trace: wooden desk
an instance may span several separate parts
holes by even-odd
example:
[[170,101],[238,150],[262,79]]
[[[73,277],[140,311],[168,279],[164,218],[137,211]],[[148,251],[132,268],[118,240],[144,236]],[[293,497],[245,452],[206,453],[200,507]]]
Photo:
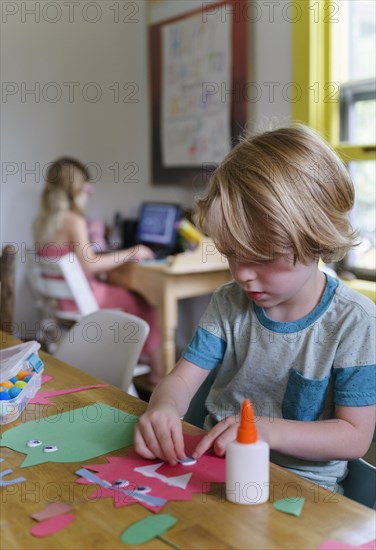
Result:
[[[340,495],[333,495],[322,488],[292,474],[272,464],[270,502],[261,505],[251,506],[235,505],[224,500],[224,484],[214,485],[210,494],[194,494],[192,501],[170,502],[163,508],[162,513],[169,513],[177,519],[177,523],[164,537],[182,549],[317,549],[325,539],[334,539],[350,544],[359,545],[375,538],[375,512]],[[16,549],[122,549],[126,547],[118,538],[129,525],[151,513],[139,504],[115,509],[111,499],[87,500],[85,485],[75,484],[75,473],[82,463],[48,463],[20,469],[24,455],[1,446],[0,454],[4,459],[3,468],[12,468],[15,475],[26,477],[26,482],[1,489],[1,547],[7,550]],[[117,388],[110,386],[60,397],[52,398],[56,406],[26,407],[27,417],[47,416],[89,405],[100,401],[134,414],[142,414],[147,404],[126,394]],[[48,499],[71,502],[76,521],[60,532],[45,538],[35,538],[29,532],[35,522],[30,516],[48,505]],[[44,389],[58,389],[99,383],[97,379],[44,353],[39,353],[45,364],[45,373],[54,376]],[[306,499],[302,514],[298,518],[281,513],[272,508],[272,502],[282,497],[298,495]],[[161,540],[155,540],[133,548],[164,550],[168,548]],[[7,347],[19,341],[0,332],[1,347]],[[185,431],[192,433],[201,431],[185,423]],[[108,454],[125,457],[127,451],[123,449]],[[84,463],[105,462],[103,456]],[[19,420],[3,428],[7,429],[17,424]]]
[[176,359],[175,335],[178,321],[178,300],[209,294],[225,283],[232,279],[227,262],[216,250],[209,238],[199,246],[194,252],[182,254],[170,258],[168,263],[153,262],[124,264],[113,270],[108,275],[108,282],[119,286],[123,286],[142,295],[150,304],[158,308],[162,339],[162,355],[166,375],[173,369]]

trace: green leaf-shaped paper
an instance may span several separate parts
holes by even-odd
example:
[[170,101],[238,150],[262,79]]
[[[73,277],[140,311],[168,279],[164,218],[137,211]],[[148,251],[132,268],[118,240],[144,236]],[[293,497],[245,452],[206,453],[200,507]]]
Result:
[[174,517],[169,514],[157,514],[148,516],[133,524],[124,531],[120,537],[121,541],[127,544],[141,544],[147,542],[164,533],[178,521]]

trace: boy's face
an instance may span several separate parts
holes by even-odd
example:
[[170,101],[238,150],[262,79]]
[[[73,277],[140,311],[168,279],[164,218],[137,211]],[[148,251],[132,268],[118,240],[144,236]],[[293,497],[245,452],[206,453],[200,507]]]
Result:
[[234,279],[244,291],[248,298],[266,310],[276,308],[280,306],[296,305],[308,298],[312,298],[312,293],[322,292],[322,284],[325,278],[318,269],[316,260],[306,265],[294,260],[293,255],[286,254],[277,259],[257,264],[239,261],[235,258],[228,257],[229,266]]

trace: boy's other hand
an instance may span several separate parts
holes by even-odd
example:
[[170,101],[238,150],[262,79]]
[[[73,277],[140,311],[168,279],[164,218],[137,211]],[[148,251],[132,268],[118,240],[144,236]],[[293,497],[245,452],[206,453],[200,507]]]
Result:
[[235,416],[229,416],[221,421],[213,427],[211,431],[206,434],[201,440],[192,454],[192,458],[196,459],[203,455],[208,450],[213,446],[216,456],[224,456],[227,444],[236,439],[238,427],[239,427],[239,419]]
[[145,458],[150,459],[158,458],[173,465],[177,464],[178,458],[183,459],[185,458],[182,424],[179,416],[174,407],[165,406],[154,409],[148,409],[140,418],[135,427],[134,442],[134,447],[137,453]]

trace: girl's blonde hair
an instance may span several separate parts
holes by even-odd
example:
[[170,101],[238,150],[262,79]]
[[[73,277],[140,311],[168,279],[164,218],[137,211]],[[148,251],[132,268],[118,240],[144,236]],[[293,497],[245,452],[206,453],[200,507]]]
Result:
[[354,203],[354,188],[347,170],[335,153],[316,133],[303,125],[297,125],[287,128],[282,128],[244,139],[230,152],[212,176],[207,194],[197,201],[198,223],[213,239],[219,251],[226,256],[234,256],[243,261],[261,262],[273,259],[292,252],[295,259],[305,264],[319,258],[326,262],[340,260],[355,243],[356,235],[351,226],[348,215]]
[[74,211],[80,215],[84,215],[81,207],[78,201],[78,197],[82,190],[84,182],[90,180],[90,175],[86,167],[76,159],[65,157],[59,159],[52,163],[48,170],[44,189],[41,196],[39,216],[38,214],[33,226],[34,237],[37,242],[41,244],[48,242],[53,238],[57,231],[61,226],[63,213],[68,210]]

